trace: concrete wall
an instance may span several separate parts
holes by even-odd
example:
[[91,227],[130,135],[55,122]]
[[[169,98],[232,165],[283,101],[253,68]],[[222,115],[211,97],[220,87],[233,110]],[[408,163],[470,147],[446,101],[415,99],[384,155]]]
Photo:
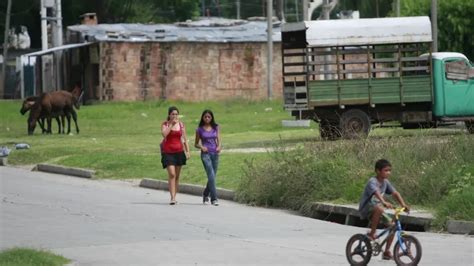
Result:
[[[100,44],[100,94],[102,100],[121,100],[164,99],[193,101],[216,100],[234,98],[243,98],[255,100],[267,98],[266,65],[266,43],[188,43],[184,42],[170,43],[137,43],[109,42]],[[274,46],[273,67],[273,98],[282,98],[281,57],[280,44],[276,42]]]

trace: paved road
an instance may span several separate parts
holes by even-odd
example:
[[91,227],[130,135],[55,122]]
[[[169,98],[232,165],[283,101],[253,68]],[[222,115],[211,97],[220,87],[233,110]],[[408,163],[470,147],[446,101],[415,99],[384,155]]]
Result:
[[[0,250],[17,246],[49,249],[73,260],[75,265],[284,265],[347,265],[344,253],[345,244],[350,235],[365,229],[324,222],[304,217],[285,211],[245,206],[228,201],[221,201],[221,206],[217,207],[201,204],[199,196],[179,195],[179,206],[169,206],[167,192],[139,188],[127,182],[104,180],[99,181],[42,173],[7,167],[0,167]],[[422,265],[473,265],[474,241],[473,237],[427,233],[416,233],[423,246]],[[382,261],[379,256],[372,260],[372,265],[394,265],[393,262]]]

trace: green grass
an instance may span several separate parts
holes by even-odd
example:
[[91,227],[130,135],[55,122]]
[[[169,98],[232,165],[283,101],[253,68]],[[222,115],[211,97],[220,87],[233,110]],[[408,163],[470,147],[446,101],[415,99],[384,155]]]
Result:
[[[203,110],[209,108],[213,110],[217,121],[221,126],[224,149],[255,147],[266,147],[281,141],[291,144],[303,140],[311,140],[319,138],[314,123],[311,128],[281,128],[281,119],[292,119],[287,112],[283,111],[279,101],[249,102],[237,101],[199,103],[165,102],[104,103],[96,105],[84,106],[78,111],[80,134],[75,134],[73,125],[73,135],[61,135],[56,133],[56,122],[53,123],[53,135],[41,135],[38,127],[32,137],[27,135],[26,116],[21,116],[19,112],[21,101],[0,101],[0,112],[2,116],[0,123],[0,145],[6,145],[11,148],[16,143],[28,143],[32,148],[28,150],[14,150],[9,157],[9,163],[13,165],[30,165],[44,162],[96,170],[98,178],[150,178],[167,179],[166,171],[161,168],[159,149],[159,143],[162,139],[160,128],[161,122],[167,117],[167,108],[171,105],[177,105],[184,121],[191,148],[194,143],[194,132]],[[234,189],[238,184],[246,158],[258,160],[266,154],[247,154],[223,153],[221,156],[218,185],[225,188]],[[182,181],[202,185],[206,180],[198,151],[193,148],[192,156],[182,173]]]
[[65,265],[71,261],[61,256],[56,255],[48,251],[41,250],[41,251],[31,249],[23,248],[12,248],[14,249],[5,250],[0,253],[0,266],[58,266]]

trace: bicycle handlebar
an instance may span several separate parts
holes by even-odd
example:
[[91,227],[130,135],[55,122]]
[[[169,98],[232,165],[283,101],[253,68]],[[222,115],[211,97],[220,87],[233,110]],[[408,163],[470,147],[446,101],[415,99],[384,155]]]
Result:
[[397,220],[399,219],[399,216],[401,212],[405,211],[405,207],[400,207],[395,209],[395,213],[394,214]]

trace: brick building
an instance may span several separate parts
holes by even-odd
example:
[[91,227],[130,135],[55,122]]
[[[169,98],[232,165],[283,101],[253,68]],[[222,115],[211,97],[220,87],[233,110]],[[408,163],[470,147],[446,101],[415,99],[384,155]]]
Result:
[[[69,43],[92,42],[90,46],[76,55],[72,52],[70,59],[71,68],[81,72],[81,80],[86,91],[85,98],[92,100],[119,100],[130,101],[148,99],[163,99],[195,101],[241,98],[255,100],[267,98],[267,50],[266,21],[253,21],[214,19],[207,19],[197,21],[174,24],[157,24],[153,25],[131,24],[114,24],[80,25],[68,27],[67,39]],[[273,97],[280,98],[282,94],[282,75],[280,38],[280,29],[277,25],[273,30]],[[71,75],[76,75],[71,70]]]

